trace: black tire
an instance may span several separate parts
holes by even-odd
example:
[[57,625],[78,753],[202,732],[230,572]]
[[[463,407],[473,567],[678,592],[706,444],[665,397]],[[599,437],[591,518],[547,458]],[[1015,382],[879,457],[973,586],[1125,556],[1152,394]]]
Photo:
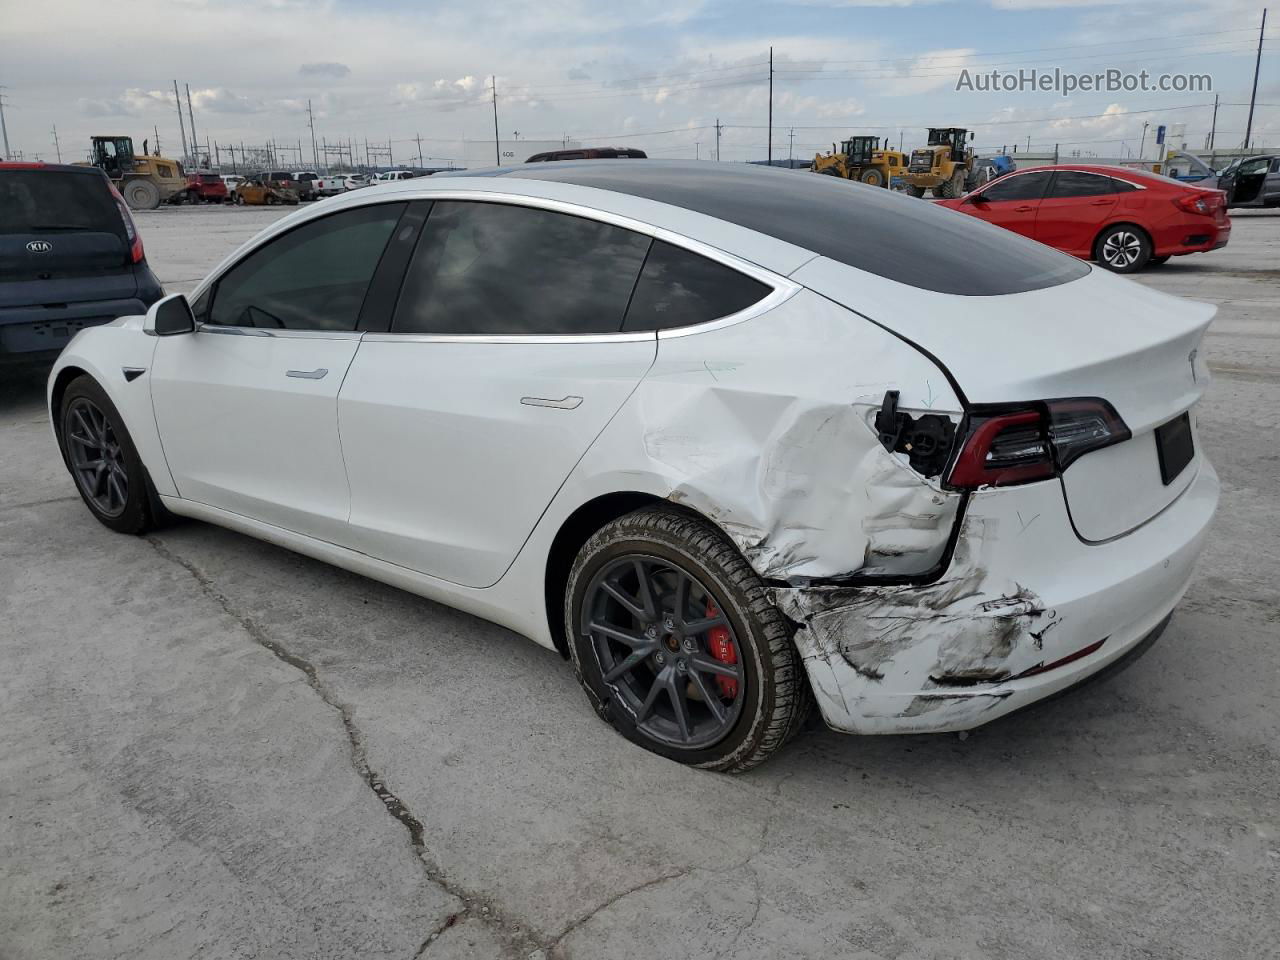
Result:
[[1122,274],[1129,274],[1138,272],[1146,267],[1152,255],[1152,245],[1149,237],[1141,228],[1128,224],[1117,224],[1105,229],[1098,237],[1094,246],[1094,260],[1110,271]]
[[842,177],[842,175],[835,166],[830,166],[818,171],[819,174],[837,177]]
[[[92,514],[107,527],[120,533],[141,534],[167,521],[171,517],[160,503],[146,470],[118,411],[102,387],[90,376],[82,375],[71,382],[64,393],[58,415],[60,444],[64,458],[79,493]],[[103,436],[109,449],[98,448],[101,460],[110,461],[111,471],[103,471],[102,496],[96,496],[84,471],[76,468],[92,452],[93,444],[84,444],[78,437],[96,441]],[[121,478],[124,482],[120,505],[102,502],[109,485],[118,492]],[[100,430],[89,411],[96,411],[105,426]],[[108,477],[107,472],[115,472],[115,478]]]
[[912,197],[919,198],[923,198],[925,192],[925,188],[910,184],[905,184],[901,187],[901,191]]
[[243,196],[237,192],[233,197],[233,203],[236,205],[244,205],[245,201]]
[[144,179],[134,178],[125,181],[124,188],[121,192],[129,208],[137,210],[153,210],[159,207],[161,199],[159,189],[153,182]]
[[871,167],[863,170],[859,177],[860,182],[871,186],[882,187],[885,185],[885,177],[882,171],[877,168]]
[[[804,666],[793,643],[791,627],[770,601],[763,583],[723,533],[703,519],[663,506],[633,512],[603,526],[582,547],[570,571],[565,594],[566,634],[575,671],[597,713],[626,738],[664,757],[693,766],[725,772],[742,772],[766,760],[802,728],[813,702]],[[597,618],[601,600],[629,616],[614,590],[602,585],[612,571],[637,562],[658,576],[683,576],[689,584],[684,609],[672,631],[672,595],[654,593],[655,622],[664,615],[668,636],[635,620],[633,639],[648,643],[653,650],[613,684],[605,680],[606,662],[616,669],[622,667],[604,647],[617,642],[587,626]],[[710,657],[726,662],[709,649],[716,628],[729,638],[739,681],[705,680]],[[689,603],[702,604],[722,627],[684,633]],[[649,710],[636,709],[639,690],[649,681],[649,700],[661,683],[664,659],[669,667],[671,681]],[[674,718],[677,698],[683,701],[684,725],[661,716],[663,700]],[[674,742],[655,729],[660,723],[685,734],[686,744]],[[708,696],[715,697],[725,716],[714,716]],[[632,607],[643,602],[644,591],[637,586]],[[637,658],[646,651],[627,644]],[[614,580],[611,587],[624,587],[623,580]],[[724,682],[734,683],[728,694]]]

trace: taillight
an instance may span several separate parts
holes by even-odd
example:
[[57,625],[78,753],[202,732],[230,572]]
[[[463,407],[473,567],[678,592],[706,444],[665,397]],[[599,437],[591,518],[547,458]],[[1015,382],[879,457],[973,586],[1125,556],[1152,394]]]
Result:
[[140,263],[144,258],[144,250],[141,237],[126,202],[113,185],[109,184],[109,188],[122,218],[129,244],[129,263]]
[[1179,195],[1173,199],[1174,204],[1185,212],[1201,215],[1212,215],[1220,204],[1220,197],[1214,192],[1206,191],[1202,193],[1190,193]]
[[1053,477],[1088,452],[1129,439],[1132,434],[1111,405],[1097,397],[1046,401],[1020,408],[982,408],[971,415],[968,432],[947,478],[951,486],[961,488],[1014,485]]

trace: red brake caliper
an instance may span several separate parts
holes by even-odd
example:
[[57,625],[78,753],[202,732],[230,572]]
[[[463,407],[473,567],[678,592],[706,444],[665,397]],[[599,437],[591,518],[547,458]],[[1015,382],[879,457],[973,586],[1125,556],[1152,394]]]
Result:
[[[727,626],[715,626],[708,631],[708,647],[712,658],[727,664],[737,664],[738,658]],[[724,698],[732,700],[737,696],[738,684],[737,679],[716,675],[715,679],[719,692]],[[706,617],[720,616],[720,612],[712,601],[707,599]]]

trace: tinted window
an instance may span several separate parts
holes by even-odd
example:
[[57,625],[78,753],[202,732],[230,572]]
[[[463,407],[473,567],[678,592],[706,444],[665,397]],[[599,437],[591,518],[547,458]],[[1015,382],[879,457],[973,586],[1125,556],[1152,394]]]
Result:
[[401,203],[370,206],[335,214],[303,225],[248,255],[218,280],[207,322],[223,325],[292,329],[355,330],[366,291],[382,253],[405,206]]
[[1009,176],[994,183],[982,192],[982,196],[989,201],[1034,200],[1042,197],[1051,175],[1047,172],[1033,172]]
[[1112,178],[1112,191],[1118,193],[1130,192],[1138,189],[1137,186],[1129,182],[1116,178]]
[[601,222],[528,207],[488,203],[447,201],[434,204],[409,267],[393,324],[394,331],[461,335],[502,334],[560,335],[618,332],[651,239]]
[[654,241],[635,289],[624,327],[627,331],[666,329],[711,321],[743,310],[768,295],[771,288],[728,267],[688,251],[660,241]]
[[1078,171],[1058,171],[1055,176],[1048,196],[1056,198],[1085,197],[1107,195],[1115,192],[1114,182],[1110,177]]
[[629,163],[533,164],[495,175],[573,183],[645,198],[699,212],[775,238],[870,273],[927,290],[964,295],[998,295],[1037,289],[1071,281],[1090,272],[1088,265],[1005,229],[902,194],[805,172],[741,164],[642,160]]
[[107,182],[99,173],[72,173],[31,170],[0,171],[0,234],[47,234],[52,237],[61,232],[84,231],[105,232],[123,236],[124,228],[121,215],[108,189]]

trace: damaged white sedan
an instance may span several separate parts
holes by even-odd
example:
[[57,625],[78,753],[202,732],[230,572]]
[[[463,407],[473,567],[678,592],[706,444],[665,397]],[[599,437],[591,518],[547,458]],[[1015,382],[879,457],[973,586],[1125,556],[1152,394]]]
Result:
[[491,619],[569,656],[596,711],[628,739],[674,760],[720,770],[744,770],[776,751],[801,725],[814,699],[830,727],[858,734],[968,730],[1067,687],[1145,648],[1185,592],[1218,500],[1218,479],[1196,442],[1195,407],[1209,378],[1197,350],[1214,308],[1162,295],[983,222],[891,193],[795,173],[734,165],[607,161],[540,165],[483,176],[423,178],[345,195],[282,218],[227,259],[191,295],[165,298],[147,314],[80,332],[49,377],[49,407],[60,450],[91,513],[113,529],[136,534],[176,514],[220,524]]

